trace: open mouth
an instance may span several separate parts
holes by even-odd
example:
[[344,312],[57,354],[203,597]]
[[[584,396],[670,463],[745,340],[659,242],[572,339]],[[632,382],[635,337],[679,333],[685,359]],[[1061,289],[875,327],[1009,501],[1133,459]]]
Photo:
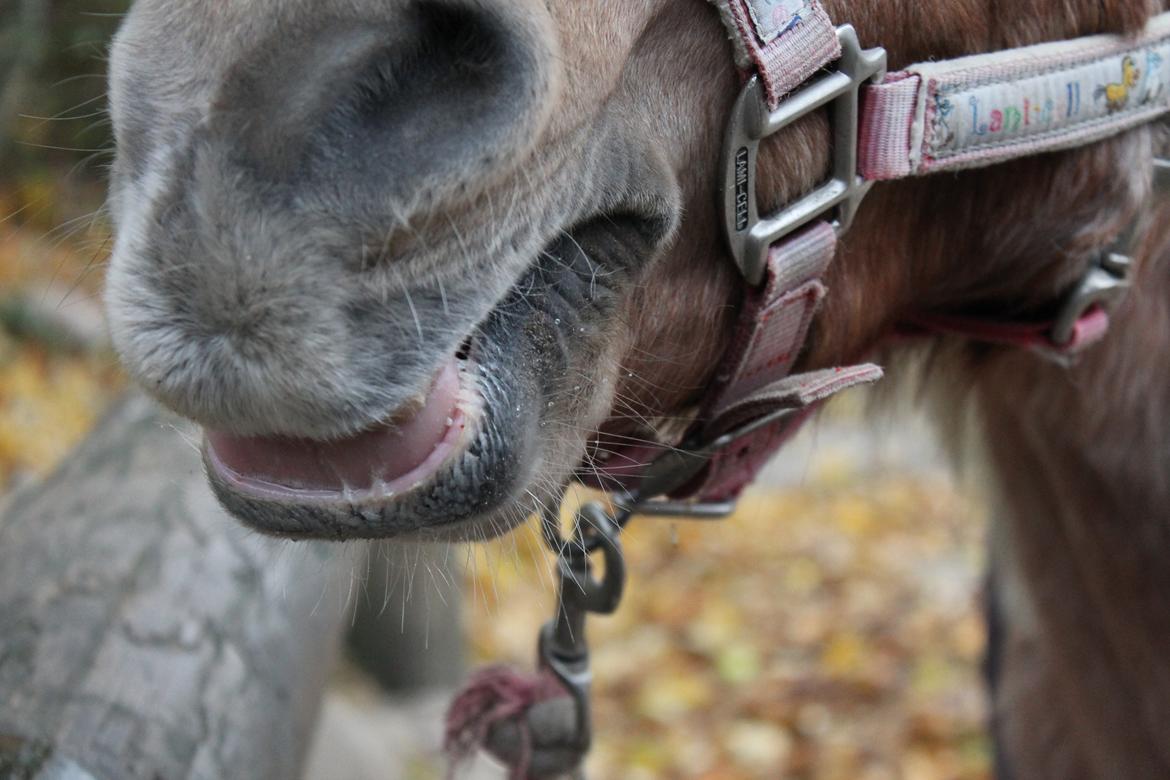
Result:
[[[427,392],[418,401],[388,413],[381,422],[354,435],[328,440],[290,436],[245,437],[211,429],[205,433],[204,460],[213,490],[227,510],[255,531],[287,538],[365,539],[398,537],[469,541],[499,535],[525,521],[538,506],[556,504],[583,451],[588,429],[578,421],[609,406],[605,388],[590,386],[618,302],[617,285],[640,254],[611,219],[552,244],[479,321],[462,346],[435,356],[436,369]],[[604,268],[590,254],[609,259]]]
[[206,460],[212,472],[232,490],[263,500],[303,503],[360,505],[389,501],[396,496],[421,486],[464,449],[473,433],[480,408],[474,382],[468,379],[469,361],[453,356],[436,374],[426,395],[391,414],[387,420],[355,435],[325,441],[290,437],[241,437],[214,430],[206,430]]
[[[546,389],[542,381],[565,372],[550,365],[549,337],[540,335],[532,323],[561,321],[520,309],[526,296],[516,293],[494,310],[460,349],[441,360],[427,391],[417,400],[387,414],[382,422],[353,435],[327,440],[289,436],[238,436],[218,430],[205,430],[204,461],[214,492],[228,511],[254,530],[281,537],[342,539],[408,537],[451,540],[478,539],[503,533],[529,514],[514,508],[516,497],[539,465],[537,436]],[[515,328],[517,321],[528,321],[529,327]]]

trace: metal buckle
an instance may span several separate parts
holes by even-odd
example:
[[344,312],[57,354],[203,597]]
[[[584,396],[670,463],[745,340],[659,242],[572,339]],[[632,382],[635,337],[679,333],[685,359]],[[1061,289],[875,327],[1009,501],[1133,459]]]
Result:
[[[1049,338],[1055,346],[1065,346],[1071,343],[1078,321],[1095,306],[1110,308],[1124,296],[1132,284],[1133,261],[1128,253],[1132,252],[1138,223],[1134,223],[1120,236],[1110,249],[1103,252],[1096,264],[1091,267],[1063,305],[1054,322]],[[1152,161],[1151,180],[1152,194],[1159,196],[1170,194],[1170,160],[1156,156]],[[1064,356],[1056,355],[1059,360]]]
[[[558,608],[555,617],[545,624],[539,635],[538,660],[560,680],[573,699],[575,712],[575,731],[571,746],[582,753],[589,751],[592,740],[591,704],[590,692],[592,680],[589,646],[586,635],[586,618],[588,614],[613,614],[620,604],[626,583],[626,570],[620,538],[621,529],[599,505],[591,503],[581,508],[576,521],[573,540],[557,540],[548,526],[557,524],[559,517],[542,517],[546,535],[556,544],[558,575]],[[605,571],[600,580],[595,577],[587,548],[593,545],[602,551]]]
[[1063,305],[1054,322],[1050,335],[1052,343],[1058,346],[1065,346],[1071,344],[1078,321],[1095,306],[1110,307],[1122,298],[1131,285],[1130,274],[1132,267],[1132,258],[1117,252],[1106,252],[1086,274]]
[[[838,209],[833,222],[839,236],[848,229],[861,202],[872,183],[858,177],[859,91],[866,82],[884,79],[887,53],[881,48],[863,50],[852,25],[844,25],[836,29],[843,53],[834,71],[818,77],[785,98],[776,111],[769,111],[764,86],[758,74],[748,81],[733,108],[726,135],[722,163],[724,171],[723,202],[725,230],[733,258],[747,281],[755,287],[763,280],[769,248],[780,239],[831,210]],[[830,180],[766,219],[760,219],[755,191],[759,143],[801,117],[831,103],[833,110],[833,168]]]
[[737,501],[703,501],[671,500],[664,497],[685,486],[699,476],[715,454],[761,428],[775,423],[796,413],[797,409],[783,407],[705,442],[688,441],[676,448],[669,449],[647,466],[640,485],[634,493],[614,496],[614,504],[622,511],[616,521],[623,528],[632,516],[673,517],[691,520],[721,520],[735,512]]
[[[798,411],[782,408],[723,434],[710,441],[670,450],[650,464],[638,493],[627,493],[614,497],[615,513],[593,501],[577,510],[572,537],[566,540],[560,532],[560,511],[544,507],[540,515],[545,542],[557,556],[558,583],[556,615],[540,630],[537,661],[559,679],[573,700],[575,724],[569,748],[584,754],[590,749],[593,735],[591,697],[592,674],[585,622],[588,614],[611,614],[618,608],[626,585],[626,570],[620,536],[633,515],[665,515],[699,519],[716,519],[728,516],[735,508],[735,501],[719,503],[674,501],[658,498],[682,487],[698,475],[716,452],[761,428]],[[590,556],[600,550],[605,562],[601,578],[595,578]],[[584,777],[580,769],[573,777]]]

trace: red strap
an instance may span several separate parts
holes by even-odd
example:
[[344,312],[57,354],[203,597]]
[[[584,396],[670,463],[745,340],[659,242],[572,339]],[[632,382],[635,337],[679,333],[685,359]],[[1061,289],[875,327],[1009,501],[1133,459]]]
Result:
[[907,320],[899,330],[903,333],[912,335],[921,334],[938,334],[963,336],[976,341],[1001,344],[1031,349],[1054,355],[1066,357],[1074,356],[1102,339],[1108,331],[1110,323],[1108,312],[1102,306],[1093,306],[1077,320],[1072,336],[1067,343],[1059,344],[1053,341],[1051,335],[1053,327],[1052,322],[1002,322],[975,318],[939,315],[920,315]]
[[821,279],[836,253],[837,241],[835,230],[828,223],[818,222],[770,249],[763,284],[759,288],[747,290],[736,330],[703,411],[705,417],[714,420],[728,407],[762,387],[786,376],[804,344],[809,326],[826,293]]
[[[747,291],[737,329],[691,436],[705,442],[782,409],[812,410],[823,398],[847,387],[876,380],[882,374],[876,366],[862,366],[792,377],[788,375],[806,341],[809,325],[826,293],[821,280],[836,251],[836,230],[826,222],[818,222],[772,246],[769,252],[764,285]],[[842,54],[836,30],[818,0],[714,0],[731,32],[740,68],[758,71],[773,110],[790,91]],[[863,167],[873,177],[913,174],[903,158],[915,135],[920,79],[897,75],[870,92],[861,128]],[[674,497],[696,496],[704,500],[725,500],[737,495],[808,414],[787,417],[736,440],[735,445],[715,454],[704,474]],[[1005,324],[947,317],[923,317],[910,324],[919,331],[958,333],[981,339],[1070,355],[1099,340],[1109,325],[1105,310],[1095,307],[1078,321],[1069,344],[1052,344],[1049,324]],[[582,481],[605,489],[634,487],[644,467],[663,451],[659,446],[622,447],[594,470],[580,474]]]
[[[736,332],[692,435],[704,443],[782,408],[811,410],[826,395],[881,377],[875,365],[790,377],[789,373],[805,343],[809,326],[827,292],[820,280],[837,252],[837,232],[826,222],[817,222],[770,248],[763,287],[747,291]],[[818,0],[714,0],[730,29],[741,69],[756,70],[764,83],[773,110],[787,94],[841,54],[837,31]],[[862,167],[877,179],[914,173],[904,158],[914,138],[922,78],[899,74],[869,92],[861,129]],[[736,496],[798,427],[806,414],[786,417],[736,441],[735,446],[714,455],[705,474],[679,492],[716,502]],[[1050,324],[1003,324],[951,317],[923,317],[910,324],[918,331],[962,333],[972,338],[1035,348],[1061,354],[1074,354],[1102,337],[1110,322],[1104,310],[1096,307],[1081,317],[1068,344],[1052,344]],[[621,447],[595,470],[581,474],[583,481],[606,488],[632,488],[648,463],[661,453],[662,447]],[[1111,39],[1103,43],[1115,48],[1120,44]]]
[[846,389],[875,382],[882,377],[882,370],[875,365],[864,364],[845,368],[838,368],[789,376],[741,400],[713,421],[714,433],[729,432],[780,409],[792,409],[800,412],[736,440],[733,445],[717,452],[700,478],[677,494],[675,498],[696,497],[704,501],[726,501],[737,497],[754,479],[772,457],[800,428],[824,400]]
[[[795,376],[788,375],[807,340],[808,328],[826,293],[821,280],[837,252],[836,230],[826,222],[817,222],[770,248],[763,287],[748,291],[733,340],[702,414],[702,438],[710,440],[779,409],[793,408],[810,411],[824,398],[854,385],[875,381],[882,373],[873,365]],[[704,500],[725,500],[737,496],[781,446],[797,431],[808,414],[801,414],[765,427],[716,454],[703,477],[682,492],[687,496],[697,496]]]

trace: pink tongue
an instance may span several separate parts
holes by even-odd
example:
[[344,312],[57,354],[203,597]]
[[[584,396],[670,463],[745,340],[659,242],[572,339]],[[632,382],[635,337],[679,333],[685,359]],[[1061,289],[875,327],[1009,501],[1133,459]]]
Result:
[[408,475],[427,460],[444,439],[454,417],[460,385],[458,363],[453,359],[438,374],[422,409],[410,416],[342,440],[323,442],[290,437],[237,437],[210,430],[206,431],[208,444],[220,462],[242,478],[300,490],[370,489],[378,479],[388,483]]

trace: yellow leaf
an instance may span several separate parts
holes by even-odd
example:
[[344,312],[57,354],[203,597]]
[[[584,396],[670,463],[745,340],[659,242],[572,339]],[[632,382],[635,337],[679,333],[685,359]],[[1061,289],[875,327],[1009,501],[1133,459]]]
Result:
[[758,678],[760,674],[760,659],[759,654],[755,647],[744,643],[739,643],[726,648],[719,653],[716,664],[721,678],[725,681],[732,684],[741,684],[750,682]]
[[841,676],[849,676],[859,673],[863,668],[867,650],[865,642],[859,635],[852,633],[842,633],[837,635],[832,639],[822,655],[821,662],[825,670],[832,675]]

